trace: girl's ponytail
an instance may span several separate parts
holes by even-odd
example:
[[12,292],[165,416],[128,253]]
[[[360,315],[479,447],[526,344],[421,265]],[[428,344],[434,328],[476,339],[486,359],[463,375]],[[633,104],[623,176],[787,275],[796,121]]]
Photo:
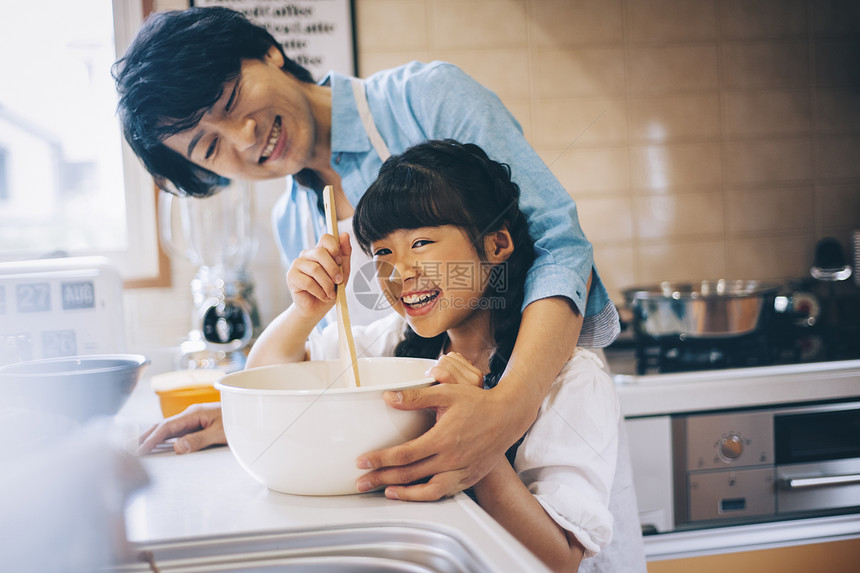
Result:
[[521,323],[526,275],[534,260],[534,253],[525,216],[516,205],[510,209],[507,223],[515,248],[510,258],[502,264],[505,271],[505,285],[501,285],[498,281],[491,281],[487,296],[497,297],[499,303],[492,306],[491,321],[496,347],[489,361],[489,370],[484,379],[486,387],[495,387],[504,372],[513,350]]

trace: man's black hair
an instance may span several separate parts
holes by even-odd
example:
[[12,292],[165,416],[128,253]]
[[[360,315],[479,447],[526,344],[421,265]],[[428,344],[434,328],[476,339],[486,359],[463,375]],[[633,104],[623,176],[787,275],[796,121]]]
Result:
[[148,17],[123,57],[114,64],[112,72],[119,95],[118,113],[125,138],[160,188],[176,193],[202,197],[210,195],[229,180],[197,165],[162,144],[165,138],[195,127],[206,111],[221,97],[225,83],[238,77],[243,59],[263,59],[273,45],[284,55],[284,71],[307,83],[315,83],[309,71],[285,56],[280,45],[264,28],[252,23],[239,12],[220,7],[197,8],[177,11],[158,12]]

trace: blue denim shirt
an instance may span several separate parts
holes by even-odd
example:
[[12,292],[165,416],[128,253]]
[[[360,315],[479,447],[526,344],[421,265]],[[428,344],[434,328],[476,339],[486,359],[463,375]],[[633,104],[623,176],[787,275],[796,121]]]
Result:
[[[374,122],[392,155],[424,140],[448,138],[479,145],[491,158],[510,165],[513,179],[521,189],[520,205],[529,222],[529,231],[535,243],[536,259],[527,277],[524,306],[544,297],[561,296],[569,298],[585,318],[578,345],[586,347],[603,347],[612,342],[619,332],[618,315],[594,266],[592,248],[579,225],[575,203],[523,136],[520,125],[494,94],[455,66],[443,62],[413,63],[374,74],[365,80],[365,90]],[[332,168],[339,174],[346,197],[354,206],[376,177],[382,162],[370,142],[359,115],[349,77],[332,72],[321,82],[332,88]],[[295,258],[300,251],[313,245],[325,230],[324,218],[317,208],[317,194],[288,178],[288,189],[273,210],[273,221],[285,261]],[[590,293],[585,290],[590,271],[594,274]]]

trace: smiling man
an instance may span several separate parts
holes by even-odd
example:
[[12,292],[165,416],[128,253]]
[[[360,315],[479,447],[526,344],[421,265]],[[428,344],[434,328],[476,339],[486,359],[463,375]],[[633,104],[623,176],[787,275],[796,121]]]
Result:
[[[203,198],[231,178],[254,180],[285,178],[287,190],[272,213],[282,253],[288,261],[315,244],[325,231],[321,195],[324,185],[334,186],[337,214],[347,218],[387,157],[426,139],[451,139],[479,144],[492,158],[508,164],[521,191],[521,207],[527,217],[537,256],[526,281],[523,321],[513,354],[498,386],[477,402],[454,386],[432,399],[419,390],[404,394],[392,407],[404,409],[433,408],[439,412],[433,431],[401,446],[363,456],[356,463],[370,472],[361,480],[363,491],[387,484],[392,495],[405,500],[434,500],[472,486],[490,470],[494,461],[529,428],[551,384],[577,346],[606,347],[619,332],[618,316],[593,265],[592,249],[581,230],[573,201],[523,136],[520,126],[495,95],[457,68],[444,62],[412,63],[360,80],[332,72],[317,84],[306,70],[289,59],[269,33],[235,12],[221,8],[196,8],[156,14],[148,19],[114,71],[120,101],[119,113],[127,140],[162,189]],[[171,436],[179,436],[176,451],[191,451],[225,439],[215,411],[196,410],[167,421],[148,434],[143,449]],[[362,267],[361,261],[352,261],[353,273]],[[403,485],[431,476],[425,483]]]
[[283,70],[285,58],[278,48],[271,47],[261,59],[242,59],[238,76],[224,84],[221,95],[203,114],[194,127],[166,137],[163,144],[192,163],[228,178],[240,177],[255,180],[285,177],[307,168],[334,178],[330,164],[331,90],[313,83],[302,82]]

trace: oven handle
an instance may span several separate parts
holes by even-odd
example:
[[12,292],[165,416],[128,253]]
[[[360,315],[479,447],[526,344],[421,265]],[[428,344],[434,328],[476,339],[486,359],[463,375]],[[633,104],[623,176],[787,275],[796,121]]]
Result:
[[783,488],[790,489],[802,489],[807,488],[854,484],[860,483],[860,474],[851,474],[849,475],[841,475],[817,477],[799,478],[794,478],[779,480]]

